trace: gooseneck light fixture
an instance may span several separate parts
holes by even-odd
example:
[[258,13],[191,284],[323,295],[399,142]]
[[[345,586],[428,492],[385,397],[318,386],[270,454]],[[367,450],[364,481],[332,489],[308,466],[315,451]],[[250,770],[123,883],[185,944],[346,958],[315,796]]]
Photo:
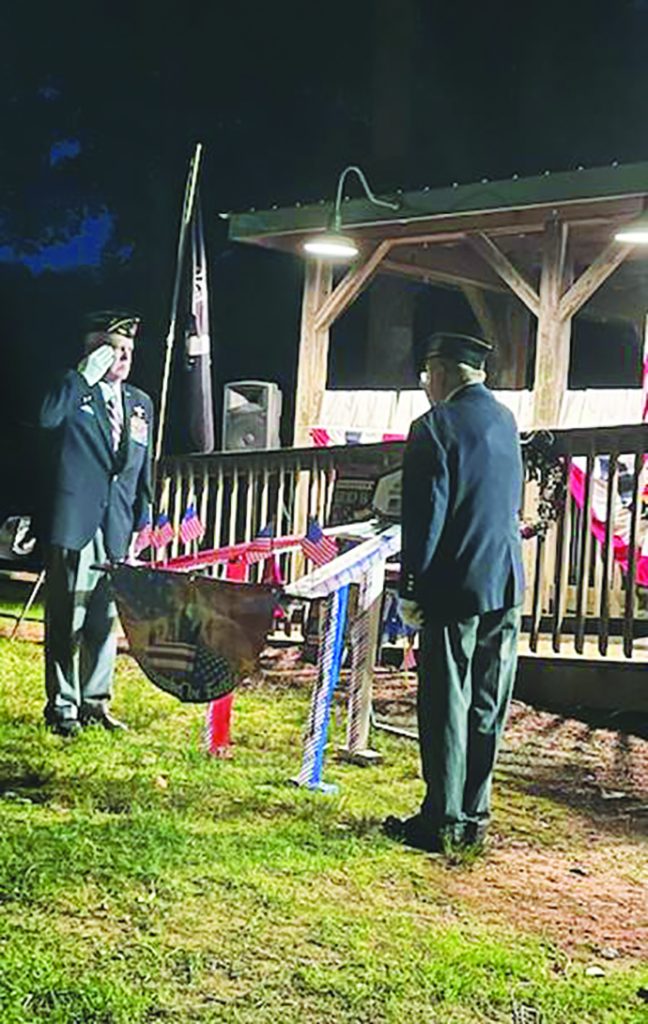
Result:
[[358,256],[359,250],[353,238],[342,233],[341,228],[342,224],[341,207],[345,182],[348,175],[353,172],[357,175],[370,202],[377,206],[381,206],[394,210],[399,209],[399,203],[377,198],[372,191],[365,175],[359,166],[351,165],[343,170],[339,176],[332,222],[330,228],[324,233],[316,236],[306,241],[303,246],[304,251],[310,255],[336,262],[344,262]]

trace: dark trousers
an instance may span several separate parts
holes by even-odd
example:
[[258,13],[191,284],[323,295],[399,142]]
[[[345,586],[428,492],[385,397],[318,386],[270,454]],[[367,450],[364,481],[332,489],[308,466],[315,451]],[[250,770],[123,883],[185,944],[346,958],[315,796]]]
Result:
[[489,820],[492,775],[500,739],[505,724],[516,674],[520,608],[495,611],[448,624],[429,622],[422,629],[417,707],[423,777],[428,788],[420,811],[433,831],[446,830],[451,837],[461,838],[467,824],[484,824]]
[[78,719],[86,712],[106,706],[111,697],[116,651],[116,608],[111,594],[108,575],[94,567],[108,560],[101,530],[80,552],[52,545],[47,553],[46,568],[45,667],[47,701],[45,716],[49,722],[64,719]]

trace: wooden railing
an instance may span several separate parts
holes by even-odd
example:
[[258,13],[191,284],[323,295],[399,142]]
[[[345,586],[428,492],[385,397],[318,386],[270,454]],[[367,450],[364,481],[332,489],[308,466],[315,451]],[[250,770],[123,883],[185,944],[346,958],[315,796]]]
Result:
[[[272,520],[275,537],[304,534],[311,515],[323,525],[330,523],[334,488],[337,476],[361,463],[367,474],[375,478],[401,465],[404,442],[386,444],[331,448],[280,449],[270,451],[217,453],[211,455],[171,457],[163,461],[158,479],[158,504],[166,505],[177,536],[171,547],[171,555],[190,553],[191,546],[181,544],[178,538],[178,527],[188,503],[195,499],[196,509],[207,530],[200,548],[215,548],[252,539]],[[282,573],[286,582],[291,582],[303,573],[303,558],[298,552],[281,556]],[[221,564],[213,573],[222,577],[226,568]]]
[[[645,526],[641,519],[643,493],[648,481],[643,455],[648,451],[648,425],[626,427],[564,430],[555,432],[554,452],[562,457],[567,485],[566,500],[561,514],[543,542],[541,536],[524,543],[527,587],[524,610],[530,652],[633,657],[636,640],[648,634],[644,603],[648,591],[635,585],[639,547]],[[532,517],[537,506],[538,486],[526,481],[524,511]],[[627,559],[624,567],[614,555],[614,532],[627,536]],[[575,498],[569,486],[570,473],[574,468],[583,472],[582,504]],[[596,537],[591,528],[593,516],[601,525],[600,536]],[[618,491],[622,469],[625,479],[624,500]],[[608,465],[605,481],[600,471],[602,458]]]
[[[568,490],[564,509],[544,540],[537,537],[523,542],[527,585],[524,608],[524,648],[534,653],[636,657],[635,639],[648,633],[648,622],[641,618],[640,600],[636,585],[636,552],[641,530],[641,496],[644,455],[648,450],[648,426],[565,430],[555,431],[553,451],[564,460],[566,476],[579,459],[587,475],[583,510]],[[196,509],[207,530],[200,548],[210,548],[250,540],[272,519],[277,537],[304,533],[309,514],[325,525],[330,519],[336,478],[362,463],[374,477],[400,466],[404,445],[401,441],[382,444],[331,448],[280,449],[275,451],[172,457],[163,460],[158,481],[158,497],[164,496],[176,534],[171,553],[175,555],[192,551],[177,539],[177,528],[189,501],[195,501]],[[613,556],[613,519],[619,517],[618,481],[622,462],[631,467],[628,504],[623,514],[631,539],[627,570],[623,570]],[[281,556],[283,576],[289,583],[304,571],[300,553]],[[527,479],[523,501],[525,519],[537,518],[538,487]],[[610,468],[601,509],[600,484],[592,485],[597,459],[608,458]],[[593,507],[607,525],[602,543],[594,537],[589,525]],[[224,575],[223,565],[214,570],[214,575]],[[262,569],[254,568],[257,579]]]

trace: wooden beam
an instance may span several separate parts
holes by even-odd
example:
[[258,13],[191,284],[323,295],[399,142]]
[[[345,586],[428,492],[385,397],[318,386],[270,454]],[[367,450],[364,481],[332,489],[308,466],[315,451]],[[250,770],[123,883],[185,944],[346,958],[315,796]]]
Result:
[[310,429],[318,424],[324,392],[326,388],[329,341],[328,328],[319,328],[316,324],[316,314],[330,297],[332,284],[332,269],[330,264],[310,260],[306,262],[297,371],[294,434],[294,447],[307,447],[311,442]]
[[[392,224],[385,226],[358,226],[355,230],[359,237],[377,244],[387,231],[393,246],[441,243],[460,240],[478,233],[487,233],[489,238],[525,235],[543,234],[548,212],[539,208],[530,210],[510,211],[504,215],[500,212],[471,216],[448,216],[436,217],[408,227]],[[609,234],[622,223],[641,213],[642,203],[622,208],[615,206],[606,213],[607,205],[599,201],[585,210],[566,206],[562,212],[564,222],[571,226],[581,228],[606,228]],[[282,248],[285,240],[287,247],[293,249],[298,242],[303,241],[303,236],[286,236],[271,240],[272,244]],[[264,239],[255,239],[256,244],[264,244]]]
[[[364,243],[378,245],[387,231],[391,247],[443,244],[458,241],[486,232],[491,240],[500,237],[542,235],[546,221],[546,211],[533,209],[533,219],[525,220],[521,215],[530,211],[512,211],[505,217],[500,213],[483,215],[476,218],[466,216],[434,218],[427,222],[425,231],[422,225],[418,225],[418,231],[411,229],[409,234],[399,225],[373,226],[359,225],[351,230]],[[606,227],[611,231],[634,214],[641,212],[642,207],[638,206],[621,218],[619,214],[578,216],[569,208],[570,216],[565,216],[564,222],[575,227]],[[256,238],[249,240],[259,245],[294,252],[301,249],[304,239],[304,235],[286,235],[278,237]],[[600,209],[604,204],[598,203],[596,208]]]
[[483,334],[484,338],[495,344],[495,350],[488,363],[488,372],[490,387],[517,390],[525,387],[529,332],[530,312],[508,289],[504,295],[496,295],[486,293],[481,289],[463,287],[463,291]]
[[383,260],[379,268],[380,273],[384,272],[400,275],[431,284],[439,284],[456,288],[464,286],[482,290],[487,290],[500,293],[505,292],[504,286],[481,278],[477,278],[469,274],[458,274],[448,270],[443,270],[437,267],[429,267],[422,264],[415,264],[387,258]]
[[518,269],[514,267],[508,258],[488,236],[482,233],[474,234],[470,235],[467,240],[471,246],[493,269],[528,308],[537,316],[539,308],[539,295]]
[[[422,237],[432,242],[441,234],[452,233],[453,237],[484,231],[493,239],[498,235],[516,235],[522,233],[543,232],[547,218],[555,214],[567,223],[584,227],[597,225],[606,226],[610,235],[617,225],[632,219],[640,214],[643,207],[643,196],[633,197],[627,195],[620,198],[600,198],[583,201],[545,204],[502,209],[435,212],[426,216],[421,208],[414,219],[385,222],[376,222],[372,218],[348,221],[345,211],[345,222],[349,230],[369,244],[376,244],[385,237],[402,240],[403,244]],[[269,211],[234,217],[230,222],[230,237],[238,241],[295,252],[300,251],[306,237],[314,230],[322,228],[322,211],[320,207],[307,214],[305,208],[301,211],[305,218],[304,222],[284,222],[283,217],[289,211]]]
[[[510,216],[505,221],[499,216],[490,215],[477,219],[464,217],[442,218],[434,231],[434,221],[428,222],[426,231],[421,224],[418,232],[396,234],[399,226],[392,224],[388,226],[391,248],[425,246],[457,242],[486,232],[491,240],[510,237],[542,235],[546,225],[546,212],[535,209],[533,220],[524,221]],[[577,218],[571,210],[571,216],[565,216],[564,221],[569,227],[582,228],[605,228],[608,235],[630,216],[621,219],[617,216],[593,215]],[[376,245],[382,240],[385,228],[358,226],[353,233],[364,242]],[[271,238],[269,247],[280,248],[293,252],[303,244],[303,236],[286,236]],[[255,244],[265,245],[264,239],[254,239]]]
[[558,427],[563,397],[567,389],[571,328],[571,320],[562,318],[559,312],[560,298],[565,289],[567,265],[567,225],[553,218],[546,225],[540,287],[540,301],[536,342],[536,358],[534,388],[534,410],[533,427]]
[[386,239],[378,244],[368,257],[361,263],[352,268],[319,308],[315,317],[314,326],[317,331],[326,330],[352,303],[376,271],[379,265],[391,248],[392,243],[390,239]]
[[501,374],[499,380],[500,387],[506,387],[514,390],[526,388],[526,383],[532,316],[528,308],[518,301],[514,296],[510,295],[506,299],[505,322],[504,332],[509,342],[507,355],[508,363],[505,374]]
[[595,292],[626,258],[634,246],[612,241],[605,248],[596,259],[581,275],[562,297],[560,301],[559,314],[563,320],[569,319],[576,314]]
[[[417,280],[427,284],[456,289],[465,286],[486,290],[492,294],[508,294],[519,309],[519,301],[503,283],[494,283],[486,278],[476,277],[471,273],[459,275],[453,272],[388,258],[380,264],[379,273],[393,274]],[[634,321],[644,316],[646,305],[640,286],[631,289],[596,293],[588,303],[584,316],[595,321],[603,321],[612,320],[622,322]],[[525,310],[529,311],[526,305]]]
[[462,289],[486,341],[492,342],[499,349],[499,330],[495,315],[489,304],[486,296],[480,288],[464,285]]

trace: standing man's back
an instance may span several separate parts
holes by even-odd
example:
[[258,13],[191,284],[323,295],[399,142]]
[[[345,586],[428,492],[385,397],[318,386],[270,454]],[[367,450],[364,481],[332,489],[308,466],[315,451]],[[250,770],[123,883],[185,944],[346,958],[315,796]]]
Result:
[[[481,382],[463,387],[448,401],[438,404],[413,423],[404,461],[403,524],[403,595],[416,600],[432,617],[454,619],[519,604],[523,582],[518,512],[522,493],[522,466],[516,422],[510,411],[500,404]],[[429,493],[431,474],[434,479],[434,497]]]
[[490,346],[476,338],[442,333],[428,340],[425,387],[434,407],[412,424],[403,464],[403,539],[401,561],[401,595],[405,620],[421,628],[418,700],[419,739],[426,792],[420,812],[404,821],[388,817],[384,828],[390,836],[417,847],[437,852],[448,842],[472,845],[483,841],[490,814],[490,787],[497,748],[507,714],[516,671],[520,612],[524,584],[518,517],[523,481],[519,438],[514,418],[484,386],[484,365]]

